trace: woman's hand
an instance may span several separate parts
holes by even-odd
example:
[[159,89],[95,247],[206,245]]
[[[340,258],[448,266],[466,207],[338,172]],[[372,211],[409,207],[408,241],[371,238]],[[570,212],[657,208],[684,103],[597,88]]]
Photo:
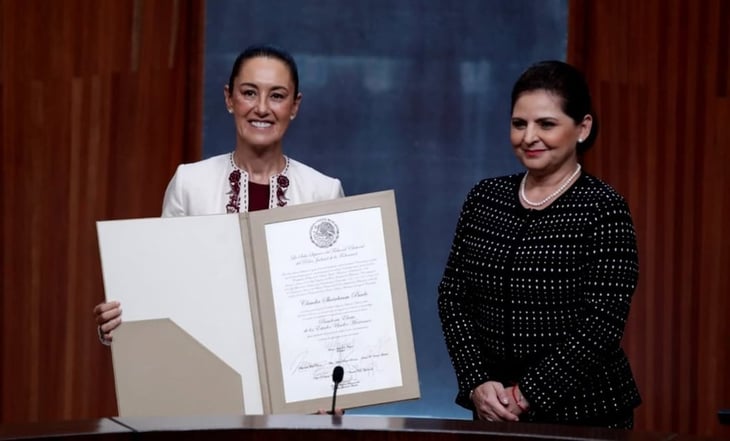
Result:
[[120,302],[114,301],[97,304],[93,311],[97,325],[98,325],[99,336],[103,343],[108,344],[112,342],[112,331],[118,327],[121,323],[121,314],[122,312]]
[[509,390],[505,389],[501,383],[493,381],[488,381],[475,388],[471,395],[479,419],[489,421],[519,421],[518,414],[521,413],[519,408],[510,395]]
[[528,412],[530,406],[528,401],[522,394],[520,390],[518,385],[514,385],[505,389],[505,390],[511,398],[510,405],[512,413],[519,415]]

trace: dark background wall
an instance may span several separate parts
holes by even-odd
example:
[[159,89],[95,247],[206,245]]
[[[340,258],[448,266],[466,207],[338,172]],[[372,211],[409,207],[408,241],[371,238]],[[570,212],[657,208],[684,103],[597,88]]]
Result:
[[303,105],[284,142],[285,153],[343,181],[346,194],[352,195],[387,189],[395,189],[422,398],[416,401],[366,408],[352,413],[388,414],[470,418],[470,413],[452,403],[457,385],[444,345],[436,309],[436,291],[449,250],[460,207],[470,187],[484,177],[509,173],[519,169],[508,141],[510,107],[509,94],[512,83],[527,65],[540,59],[565,59],[567,31],[567,0],[536,1],[366,0],[341,1],[259,0],[245,1],[207,1],[206,23],[203,156],[232,151],[234,140],[233,124],[223,104],[223,86],[227,82],[233,60],[246,45],[259,42],[273,43],[291,52],[299,64]]

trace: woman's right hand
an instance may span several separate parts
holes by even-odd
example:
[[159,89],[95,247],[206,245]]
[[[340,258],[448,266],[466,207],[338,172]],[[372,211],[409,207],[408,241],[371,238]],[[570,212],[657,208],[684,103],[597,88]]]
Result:
[[475,388],[471,395],[479,419],[490,421],[519,421],[517,414],[519,412],[503,385],[499,382],[493,381],[488,381]]
[[98,328],[98,334],[103,343],[110,344],[112,340],[112,331],[120,325],[122,320],[121,317],[122,312],[120,302],[116,301],[111,301],[97,304],[93,311]]

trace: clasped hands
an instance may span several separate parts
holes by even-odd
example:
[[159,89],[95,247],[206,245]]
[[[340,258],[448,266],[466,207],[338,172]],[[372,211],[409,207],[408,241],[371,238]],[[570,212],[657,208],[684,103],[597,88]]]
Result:
[[529,404],[526,399],[522,396],[518,385],[505,387],[500,382],[492,381],[488,381],[475,388],[471,394],[471,398],[474,404],[477,415],[481,420],[492,421],[519,421],[519,416],[529,408]]

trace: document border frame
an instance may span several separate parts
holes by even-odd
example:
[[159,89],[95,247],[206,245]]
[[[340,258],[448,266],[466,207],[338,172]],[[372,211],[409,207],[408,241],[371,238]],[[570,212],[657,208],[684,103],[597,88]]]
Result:
[[261,332],[256,340],[262,389],[269,392],[263,392],[265,413],[279,414],[284,413],[310,413],[322,409],[330,409],[332,397],[286,403],[274,303],[271,282],[266,234],[266,225],[312,217],[323,216],[372,208],[380,209],[395,329],[401,371],[402,385],[398,387],[342,395],[338,397],[337,408],[353,408],[419,398],[420,394],[403,261],[394,192],[389,190],[332,200],[291,206],[242,214],[248,221],[241,222],[243,240],[249,243],[253,259],[249,259],[249,284],[254,283],[255,303],[251,305],[254,325]]

